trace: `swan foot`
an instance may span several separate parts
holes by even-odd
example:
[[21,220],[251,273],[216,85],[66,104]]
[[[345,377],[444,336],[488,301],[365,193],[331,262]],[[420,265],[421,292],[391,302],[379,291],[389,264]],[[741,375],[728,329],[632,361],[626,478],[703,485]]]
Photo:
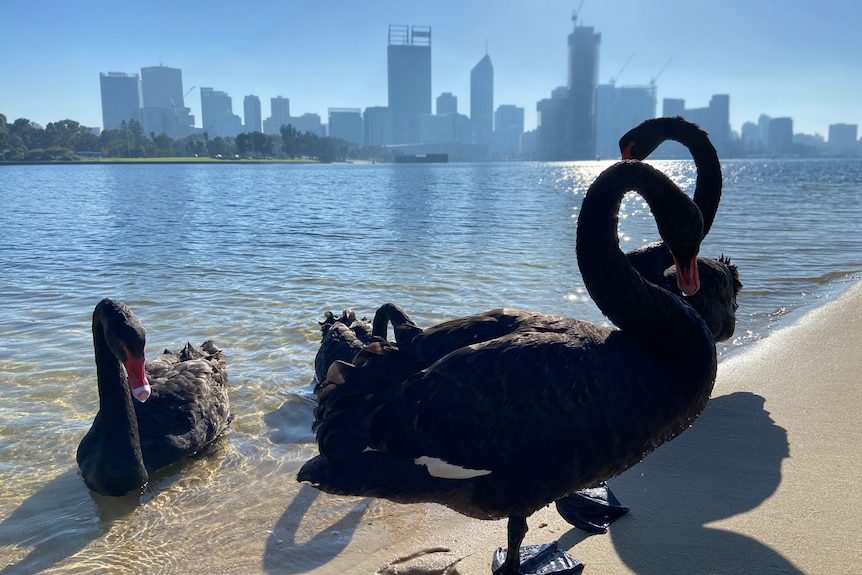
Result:
[[[549,544],[525,546],[520,547],[520,561],[519,574],[524,575],[577,575],[583,572],[584,564],[562,550],[555,541]],[[504,548],[497,548],[492,561],[492,575],[502,575],[507,552]]]
[[629,508],[622,506],[604,481],[595,487],[578,491],[560,499],[555,502],[558,511],[565,521],[582,530],[591,533],[606,533],[609,525],[614,521],[628,512]]

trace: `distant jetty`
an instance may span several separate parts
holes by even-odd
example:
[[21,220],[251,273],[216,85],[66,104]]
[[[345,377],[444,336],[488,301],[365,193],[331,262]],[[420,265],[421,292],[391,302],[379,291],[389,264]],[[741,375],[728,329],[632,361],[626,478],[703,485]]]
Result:
[[448,163],[449,159],[447,153],[429,153],[425,154],[411,154],[395,155],[394,158],[395,163]]

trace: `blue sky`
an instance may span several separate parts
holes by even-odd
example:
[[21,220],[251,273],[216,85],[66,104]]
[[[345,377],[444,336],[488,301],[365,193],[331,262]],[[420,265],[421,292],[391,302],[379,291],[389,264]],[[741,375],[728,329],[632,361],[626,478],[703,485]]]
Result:
[[706,106],[712,94],[730,94],[731,126],[737,131],[744,121],[756,121],[760,114],[793,117],[795,132],[827,134],[829,123],[862,123],[862,59],[857,38],[862,32],[862,3],[857,0],[782,1],[726,0],[709,2],[698,0],[516,0],[436,0],[429,2],[398,0],[297,2],[293,0],[108,2],[103,0],[3,0],[0,4],[0,111],[11,121],[22,116],[41,124],[68,118],[93,126],[101,126],[99,72],[139,73],[141,67],[161,64],[182,69],[184,90],[193,88],[187,100],[200,126],[200,85],[224,91],[233,98],[234,112],[242,117],[242,97],[253,93],[261,98],[264,118],[269,115],[269,98],[280,95],[291,99],[291,114],[318,113],[325,120],[328,107],[364,107],[387,104],[386,47],[389,24],[431,25],[433,97],[447,91],[456,94],[460,113],[469,113],[469,72],[487,50],[495,69],[495,105],[514,104],[525,108],[527,129],[535,128],[535,103],[566,82],[567,36],[572,30],[571,13],[580,6],[580,21],[602,33],[599,79],[603,83],[618,75],[617,85],[648,84],[656,75],[660,114],[662,97],[683,98],[689,108]]

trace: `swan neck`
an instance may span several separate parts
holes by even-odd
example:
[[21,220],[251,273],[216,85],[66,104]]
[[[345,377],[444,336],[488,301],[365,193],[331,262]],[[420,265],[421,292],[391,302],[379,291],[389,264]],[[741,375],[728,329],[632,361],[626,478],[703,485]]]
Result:
[[121,362],[111,350],[107,340],[102,322],[93,321],[93,335],[99,398],[99,413],[102,418],[111,421],[109,425],[115,426],[119,429],[131,429],[136,438],[138,434],[138,427],[126,374]]
[[680,207],[692,203],[676,186],[657,170],[637,161],[623,161],[609,168],[598,177],[585,195],[578,219],[576,251],[581,274],[588,292],[602,312],[620,329],[633,333],[656,334],[658,330],[672,332],[675,322],[687,322],[688,306],[680,298],[644,279],[632,265],[620,248],[618,234],[619,212],[622,198],[629,191],[636,191],[644,198],[657,218],[669,211],[680,211]]

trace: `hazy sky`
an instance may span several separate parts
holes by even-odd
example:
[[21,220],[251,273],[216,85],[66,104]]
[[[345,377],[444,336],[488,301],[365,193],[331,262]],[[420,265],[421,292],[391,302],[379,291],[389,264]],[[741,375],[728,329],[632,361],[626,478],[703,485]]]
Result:
[[152,0],[133,2],[94,0],[1,0],[0,5],[0,110],[10,122],[23,116],[42,125],[67,118],[92,126],[101,126],[99,72],[140,73],[140,68],[161,64],[182,69],[184,90],[194,89],[185,100],[201,126],[199,86],[225,91],[233,98],[233,112],[243,117],[242,100],[248,93],[260,96],[264,118],[269,116],[269,98],[280,95],[290,99],[291,114],[318,113],[326,123],[328,107],[363,108],[387,104],[386,46],[389,24],[431,25],[433,98],[446,91],[457,95],[459,112],[469,114],[469,72],[488,49],[495,72],[495,105],[512,104],[524,107],[527,130],[536,127],[535,103],[566,82],[567,38],[572,29],[571,13],[580,6],[580,21],[601,33],[599,79],[602,84],[619,74],[617,85],[647,84],[657,75],[659,115],[662,97],[684,98],[688,107],[706,107],[712,94],[730,94],[730,121],[734,130],[762,114],[793,117],[795,132],[827,134],[829,123],[862,123],[862,59],[858,38],[862,32],[862,3],[858,0],[715,0],[446,0],[296,1]]

